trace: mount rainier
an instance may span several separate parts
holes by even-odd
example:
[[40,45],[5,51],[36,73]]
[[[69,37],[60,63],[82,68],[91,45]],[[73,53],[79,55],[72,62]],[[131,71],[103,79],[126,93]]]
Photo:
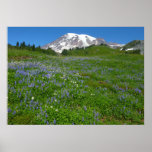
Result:
[[[93,45],[99,45],[103,44],[108,45],[108,43],[102,38],[97,38],[84,34],[83,34],[68,33],[64,35],[52,42],[41,47],[43,49],[47,49],[51,48],[53,50],[58,53],[63,53],[61,52],[65,49],[68,50],[76,48],[83,48]],[[122,46],[116,43],[111,44],[111,42],[109,45],[112,48],[119,47]]]

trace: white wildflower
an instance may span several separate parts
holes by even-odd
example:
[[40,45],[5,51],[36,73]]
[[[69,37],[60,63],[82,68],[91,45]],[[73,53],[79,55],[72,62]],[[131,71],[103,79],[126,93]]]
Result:
[[34,97],[30,98],[33,100],[34,100]]
[[58,109],[54,110],[57,112],[58,112]]

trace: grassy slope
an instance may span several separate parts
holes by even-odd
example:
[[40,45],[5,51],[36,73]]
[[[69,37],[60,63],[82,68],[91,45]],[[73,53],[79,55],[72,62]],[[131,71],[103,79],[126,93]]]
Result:
[[110,48],[106,46],[90,46],[90,47],[83,49],[79,49],[66,51],[68,52],[67,55],[72,56],[98,56],[117,54],[119,53],[119,50],[115,50]]
[[[8,50],[8,56],[11,67],[8,72],[9,92],[8,106],[9,108],[9,124],[73,124],[130,124],[143,124],[144,114],[144,87],[143,89],[144,81],[144,56],[138,55],[129,55],[121,54],[118,50],[114,50],[104,46],[96,46],[85,49],[75,50],[68,53],[68,56],[53,57],[39,52],[34,52],[26,50],[15,50],[17,49]],[[24,75],[23,71],[31,74],[29,75]],[[34,97],[34,101],[30,102],[32,97]],[[15,72],[19,69],[21,73]],[[37,70],[38,74],[33,74]],[[37,61],[41,64],[36,65]],[[51,74],[51,78],[47,76]],[[24,65],[28,63],[31,65]],[[35,86],[31,85],[33,82]]]

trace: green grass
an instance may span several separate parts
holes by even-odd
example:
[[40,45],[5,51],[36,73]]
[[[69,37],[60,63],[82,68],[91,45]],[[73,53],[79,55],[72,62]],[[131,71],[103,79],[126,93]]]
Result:
[[8,69],[8,124],[45,124],[72,125],[70,124],[80,125],[99,124],[97,125],[112,124],[144,124],[144,56],[136,54],[124,54],[117,50],[112,49],[105,46],[94,46],[84,49],[80,49],[69,51],[67,52],[67,56],[52,56],[42,52],[36,52],[27,50],[11,49],[8,50],[8,58],[9,62]]
[[[120,51],[115,49],[115,50],[103,45],[104,46],[100,45],[102,46],[91,46],[86,48],[71,50],[65,50],[66,57],[67,55],[70,56],[98,56],[109,55],[113,55],[120,54]],[[62,53],[64,56],[64,51]]]

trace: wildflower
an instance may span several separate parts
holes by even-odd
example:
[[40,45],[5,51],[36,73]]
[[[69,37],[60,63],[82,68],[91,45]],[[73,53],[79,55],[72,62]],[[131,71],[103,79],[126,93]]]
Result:
[[34,83],[30,83],[32,84],[28,85],[28,87],[34,87],[36,85]]
[[95,117],[98,117],[99,115],[98,111],[96,114],[95,112]]
[[16,111],[14,111],[13,114],[14,116],[16,113]]
[[85,106],[84,105],[84,110],[87,111],[87,107]]
[[8,113],[10,113],[12,111],[11,108],[8,108]]
[[130,112],[131,111],[126,112],[129,114]]
[[121,99],[125,99],[125,96],[124,95],[120,96],[123,98]]
[[43,82],[41,86],[43,87],[45,84]]
[[34,100],[34,97],[30,98],[33,100]]
[[137,88],[134,90],[139,93],[141,93],[141,90]]
[[54,110],[57,112],[58,112],[58,109]]
[[50,106],[50,108],[53,108],[53,106]]
[[53,124],[54,122],[54,126],[56,124],[56,120],[54,118]]
[[67,90],[66,95],[67,93],[67,97],[69,97],[69,92]]

